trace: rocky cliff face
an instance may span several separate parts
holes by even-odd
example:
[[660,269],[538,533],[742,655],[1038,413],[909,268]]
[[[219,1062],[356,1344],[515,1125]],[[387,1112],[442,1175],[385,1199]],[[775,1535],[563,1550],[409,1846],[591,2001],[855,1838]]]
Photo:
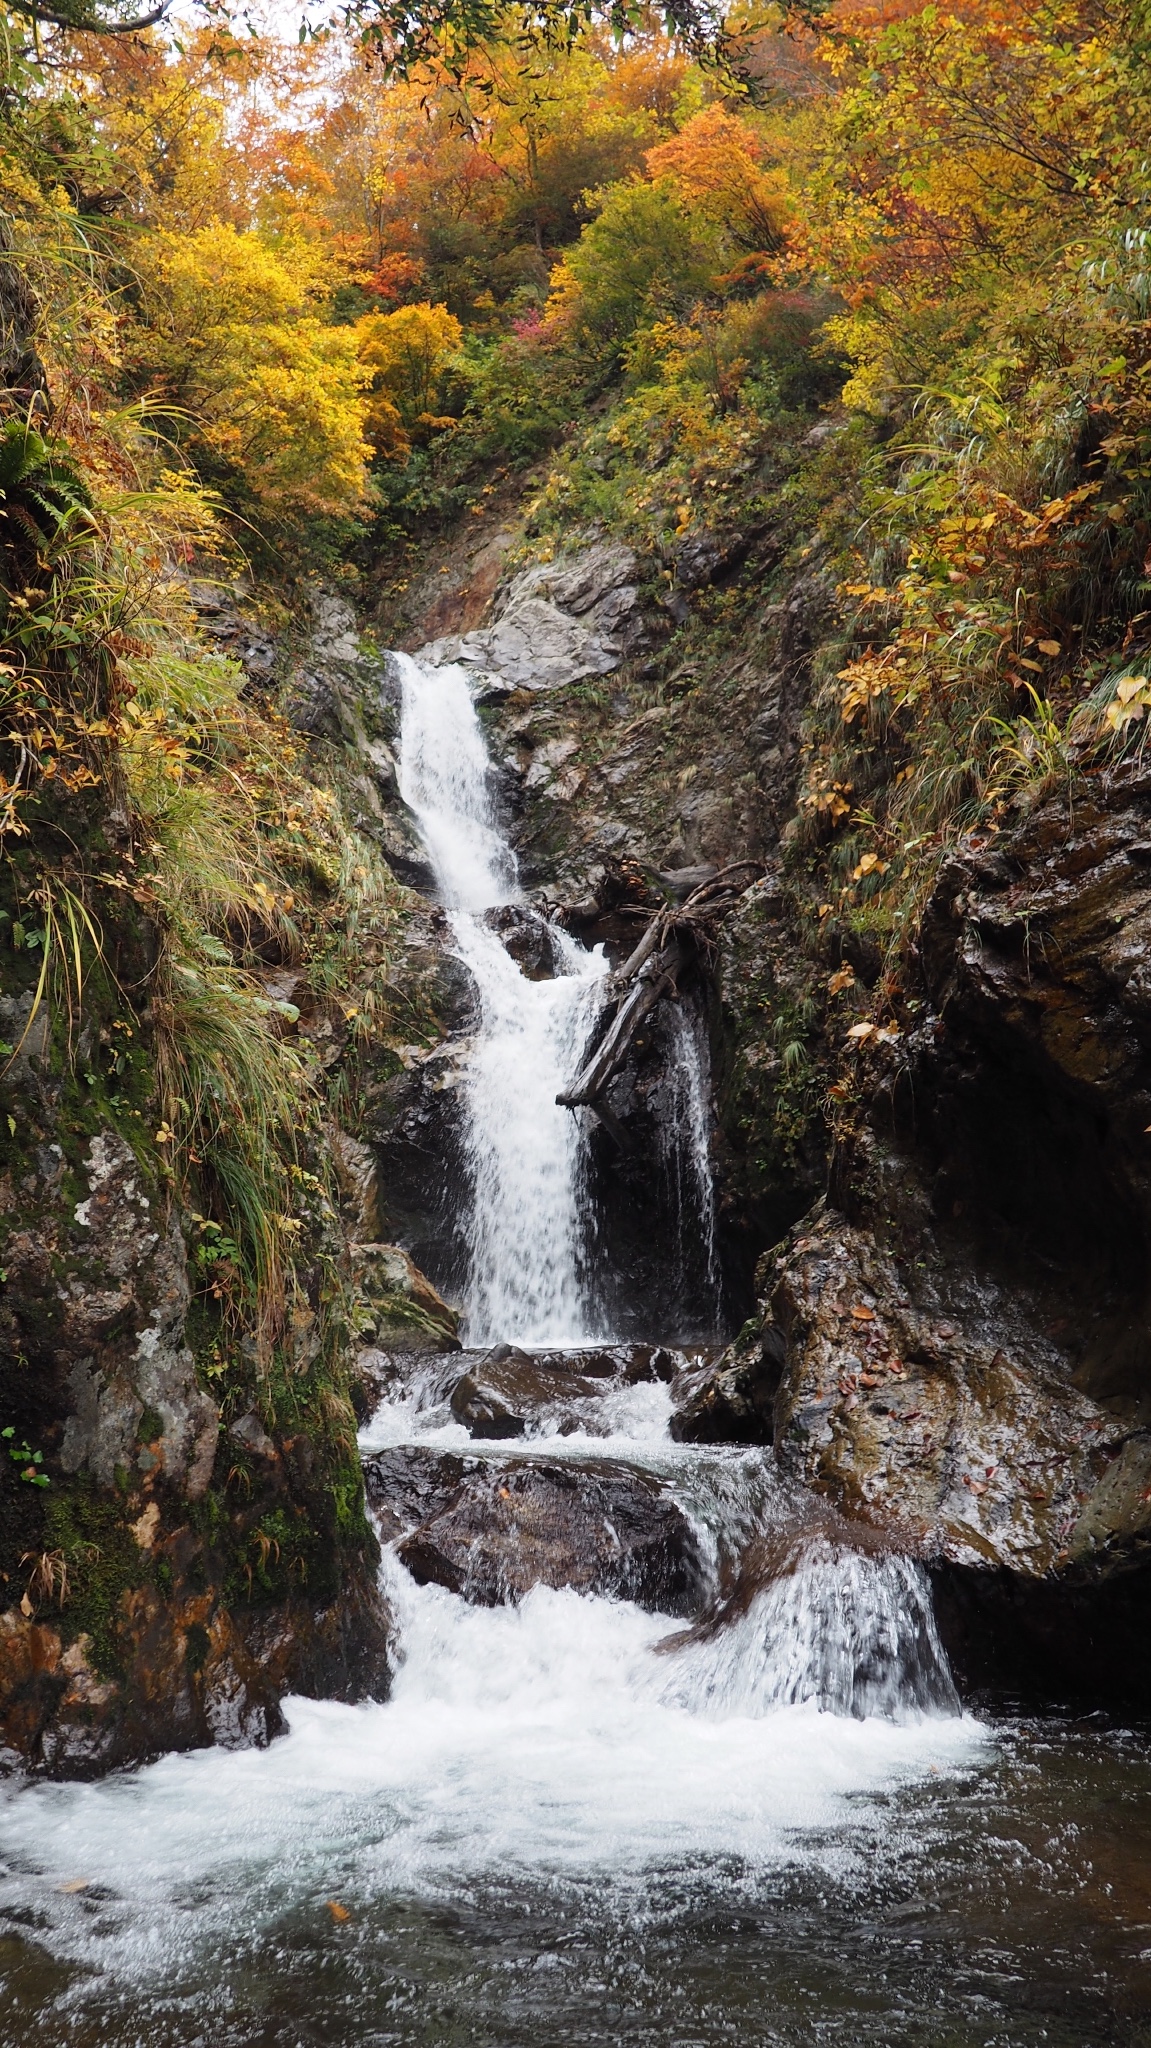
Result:
[[374,1586],[374,1541],[354,1506],[359,1483],[348,1409],[342,1446],[324,1416],[272,1435],[254,1411],[225,1418],[201,1379],[189,1340],[189,1259],[171,1193],[147,1161],[112,1127],[79,1135],[46,1080],[30,1071],[21,1106],[35,1138],[23,1161],[0,1177],[4,1278],[0,1330],[7,1454],[0,1480],[4,1578],[10,1602],[0,1619],[0,1753],[6,1761],[66,1774],[110,1768],[168,1748],[266,1741],[284,1725],[278,1701],[289,1690],[353,1698],[387,1688],[387,1623]]
[[[513,537],[502,530],[416,626],[427,656],[474,665],[524,877],[542,904],[621,959],[654,905],[676,902],[725,861],[749,857],[762,871],[718,939],[681,977],[680,1000],[706,1019],[712,1045],[728,1320],[745,1324],[726,1354],[685,1364],[675,1380],[678,1436],[760,1443],[870,1542],[890,1543],[931,1563],[948,1641],[968,1682],[1143,1700],[1151,1690],[1146,1563],[1151,1497],[1146,1287],[1151,780],[1132,770],[1082,778],[949,855],[919,924],[903,1030],[845,1042],[824,989],[845,966],[865,989],[881,972],[873,943],[815,912],[789,840],[804,716],[827,660],[831,594],[822,570],[749,546],[677,569],[672,594],[629,548],[600,542],[499,577]],[[8,1756],[48,1771],[98,1770],[172,1745],[269,1739],[287,1689],[357,1697],[386,1686],[387,1620],[379,1605],[346,1394],[368,1406],[391,1349],[454,1347],[454,1315],[418,1268],[428,1266],[450,1300],[464,1256],[449,1199],[458,1139],[455,1087],[475,1004],[427,888],[418,839],[397,795],[395,678],[359,641],[348,606],[328,597],[286,671],[277,646],[219,603],[211,624],[264,689],[279,673],[289,718],[404,892],[391,965],[396,1021],[354,1057],[340,1014],[289,973],[300,1037],[325,1070],[348,1073],[343,1121],[325,1136],[342,1215],[326,1222],[348,1289],[347,1391],[302,1387],[296,1421],[221,1401],[199,1319],[182,1218],[145,1131],[73,1103],[41,1028],[27,1034],[7,1079],[20,1129],[0,1188],[5,1244],[3,1534],[10,1603],[0,1626],[0,1712]],[[592,1191],[625,1254],[621,1331],[693,1293],[689,1248],[656,1241],[652,1164],[671,1047],[666,1003],[611,1087],[615,1122],[597,1137]],[[532,972],[549,972],[530,904],[507,939]],[[315,1333],[301,1305],[294,1371],[315,1372]],[[742,578],[734,626],[713,583]]]
[[962,843],[943,866],[920,925],[920,1017],[907,1036],[874,1034],[849,1061],[855,1112],[841,1121],[827,1192],[760,1270],[763,1320],[694,1395],[681,1427],[703,1435],[742,1415],[774,1441],[779,1461],[817,1490],[933,1563],[951,1647],[970,1678],[1099,1697],[1146,1699],[1151,1683],[1147,1622],[1151,1606],[1151,1382],[1147,1359],[1147,1132],[1151,1117],[1151,1041],[1144,995],[1151,913],[1147,856],[1151,783],[1140,768],[1083,776],[1071,806],[1060,791],[993,836]]
[[[910,952],[903,1028],[846,1042],[825,993],[829,974],[870,988],[883,964],[873,940],[821,917],[789,844],[803,719],[829,655],[830,591],[821,571],[764,558],[762,603],[748,599],[758,563],[747,562],[739,631],[718,630],[689,578],[680,621],[634,559],[618,568],[643,611],[633,644],[603,673],[499,695],[491,707],[526,877],[579,912],[582,935],[617,944],[612,876],[626,857],[656,890],[674,891],[677,876],[749,854],[765,865],[698,986],[711,1018],[730,1313],[759,1305],[732,1351],[679,1385],[678,1434],[774,1443],[779,1462],[846,1513],[931,1562],[951,1647],[968,1680],[1103,1698],[1151,1694],[1151,1396],[1146,1329],[1151,1014],[1145,1001],[1151,926],[1151,779],[1133,769],[1094,774],[1015,807],[995,833],[960,842],[941,869]],[[658,1035],[635,1054],[613,1100],[634,1132],[659,1054]],[[473,632],[465,656],[485,665],[498,623]],[[627,1174],[604,1137],[605,1173]],[[501,603],[514,617],[519,601],[514,581]]]
[[[101,963],[69,1005],[50,976],[4,997],[0,1025],[12,1051],[0,1081],[0,1764],[63,1774],[101,1771],[171,1748],[266,1741],[284,1725],[279,1703],[287,1691],[351,1698],[387,1691],[388,1618],[376,1586],[377,1544],[366,1519],[351,1400],[353,1350],[368,1330],[435,1321],[435,1298],[425,1299],[403,1255],[375,1244],[353,1273],[347,1240],[379,1235],[359,1148],[334,1127],[314,1137],[320,1174],[297,1169],[299,1263],[274,1331],[227,1309],[202,1225],[167,1162],[156,1105],[156,1054],[149,1017],[122,992],[150,986],[156,939],[127,885],[103,923]],[[302,721],[325,713],[359,658],[343,613],[320,617],[293,687]],[[286,976],[303,1005],[284,1005],[286,1029],[311,1033],[318,1070],[333,1027],[299,967]],[[215,635],[267,681],[272,645],[213,598]],[[92,831],[99,851],[128,848],[125,824],[93,801]],[[371,754],[355,771],[373,794]],[[289,993],[269,967],[269,999]]]

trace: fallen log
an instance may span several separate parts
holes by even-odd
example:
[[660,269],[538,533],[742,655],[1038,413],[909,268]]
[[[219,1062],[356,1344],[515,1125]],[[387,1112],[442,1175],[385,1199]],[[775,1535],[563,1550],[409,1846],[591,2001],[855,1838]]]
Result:
[[660,906],[631,954],[612,978],[619,1006],[605,1034],[570,1089],[556,1095],[557,1104],[568,1107],[592,1106],[606,1123],[610,1121],[598,1102],[624,1063],[640,1027],[665,994],[678,994],[678,977],[691,956],[691,949],[708,944],[715,925],[729,914],[751,883],[764,873],[760,863],[745,860],[709,873],[681,904]]
[[622,1066],[641,1023],[674,984],[674,977],[685,962],[685,952],[679,941],[674,939],[644,962],[603,1039],[571,1089],[557,1095],[556,1102],[566,1107],[592,1106]]

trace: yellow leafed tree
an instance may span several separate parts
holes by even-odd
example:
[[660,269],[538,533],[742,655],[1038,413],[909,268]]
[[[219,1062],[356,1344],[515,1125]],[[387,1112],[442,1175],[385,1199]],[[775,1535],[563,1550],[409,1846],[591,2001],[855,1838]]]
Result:
[[368,447],[364,437],[363,371],[354,328],[329,324],[320,316],[330,287],[318,251],[307,243],[275,246],[264,236],[217,222],[190,233],[155,232],[142,237],[134,253],[146,320],[132,336],[132,356],[159,400],[172,406],[173,431],[223,497],[261,529],[283,533],[312,518],[353,515],[362,503]]
[[370,383],[366,403],[366,430],[378,454],[403,459],[414,440],[452,422],[438,413],[445,364],[462,343],[462,323],[443,306],[422,302],[384,313],[369,313],[358,322],[355,330],[362,372]]

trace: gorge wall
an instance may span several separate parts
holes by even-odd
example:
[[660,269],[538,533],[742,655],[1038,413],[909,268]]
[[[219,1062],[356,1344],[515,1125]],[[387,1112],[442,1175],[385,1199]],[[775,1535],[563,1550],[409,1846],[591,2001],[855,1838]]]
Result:
[[[712,1051],[726,1320],[741,1333],[722,1360],[682,1388],[677,1434],[775,1444],[778,1461],[834,1503],[932,1564],[944,1635],[964,1682],[1050,1698],[1145,1701],[1151,1466],[1145,1329],[1147,1036],[1141,991],[1147,951],[1146,778],[1139,764],[1102,764],[1085,750],[1062,785],[1037,775],[992,822],[953,842],[896,953],[864,916],[832,910],[825,858],[804,824],[800,769],[822,680],[844,652],[831,585],[804,538],[774,534],[733,562],[717,547],[711,566],[659,578],[632,553],[593,542],[543,572],[551,587],[590,603],[593,629],[573,660],[569,618],[561,671],[548,669],[547,619],[536,619],[538,662],[525,688],[490,682],[483,700],[525,874],[546,903],[620,959],[642,914],[733,859],[752,858],[764,871],[724,928],[718,953],[684,976],[679,1003],[706,1016]],[[667,1002],[608,1095],[614,1125],[595,1136],[596,1191],[622,1243],[651,1200],[652,1107],[667,1076]],[[432,656],[485,666],[545,578],[511,571],[478,629],[451,639],[441,604]],[[628,1283],[642,1319],[670,1297],[637,1250]],[[444,1053],[404,1077],[404,1102],[435,1099]],[[593,627],[611,577],[610,616],[630,625],[606,656]],[[458,571],[462,626],[467,624],[468,578]]]

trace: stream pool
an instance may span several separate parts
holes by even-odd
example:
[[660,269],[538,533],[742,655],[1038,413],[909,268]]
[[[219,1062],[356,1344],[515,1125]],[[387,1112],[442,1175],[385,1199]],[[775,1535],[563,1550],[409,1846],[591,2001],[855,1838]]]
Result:
[[[13,2048],[452,2048],[717,2047],[721,2044],[828,2044],[828,2048],[1132,2048],[1151,2041],[1151,1752],[1145,1731],[1058,1719],[928,1723],[904,1732],[792,1708],[755,1725],[719,1724],[711,1772],[684,1753],[652,1760],[619,1753],[617,1797],[597,1806],[613,1785],[594,1730],[582,1737],[585,1778],[566,1795],[540,1761],[564,1745],[574,1768],[580,1744],[543,1687],[506,1732],[502,1755],[481,1727],[454,1757],[424,1703],[421,1726],[396,1705],[361,1709],[295,1703],[290,1736],[262,1755],[201,1753],[88,1788],[41,1786],[7,1797],[0,1919],[0,2041]],[[416,1807],[404,1775],[439,1751],[439,1776]],[[660,1849],[659,1795],[694,1762],[700,1774],[686,1799],[667,1800]]]

